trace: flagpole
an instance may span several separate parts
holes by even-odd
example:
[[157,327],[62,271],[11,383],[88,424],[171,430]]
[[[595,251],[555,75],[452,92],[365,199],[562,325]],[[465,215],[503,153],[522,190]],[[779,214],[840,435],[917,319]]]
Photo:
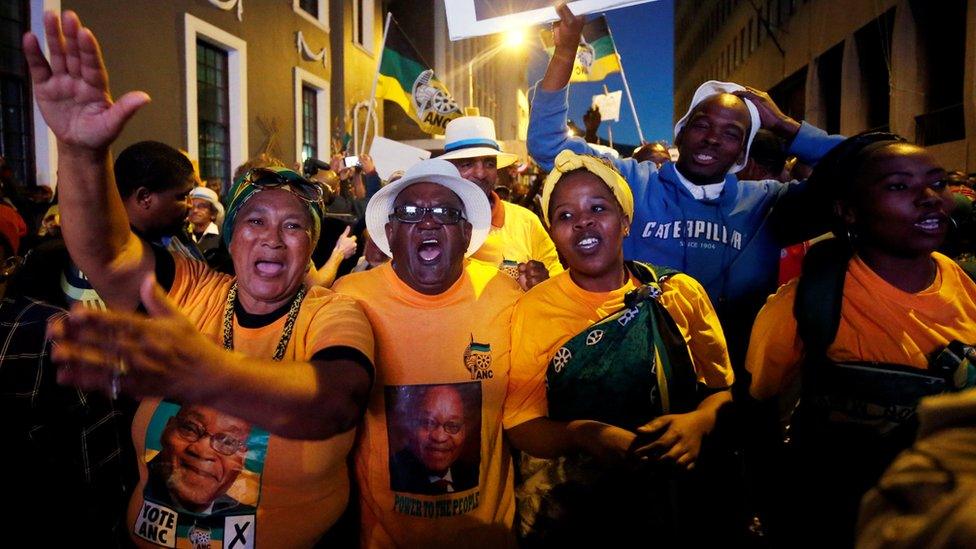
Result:
[[[382,63],[383,53],[388,35],[389,28],[392,18],[392,12],[388,12],[384,26],[381,46],[378,53],[376,70],[370,94],[368,99],[369,103],[367,114],[364,126],[363,136],[361,142],[361,146],[365,151],[366,145],[366,139],[368,135],[369,123],[374,113],[375,103],[375,94]],[[357,154],[362,154],[363,151],[356,151]]]
[[621,70],[621,75],[624,88],[628,98],[640,141],[639,145],[643,145],[645,141],[637,114],[635,105],[630,90],[622,60],[622,57],[617,50],[616,42],[612,35],[612,31],[608,19],[607,22],[607,30],[614,45],[614,50],[618,58]]

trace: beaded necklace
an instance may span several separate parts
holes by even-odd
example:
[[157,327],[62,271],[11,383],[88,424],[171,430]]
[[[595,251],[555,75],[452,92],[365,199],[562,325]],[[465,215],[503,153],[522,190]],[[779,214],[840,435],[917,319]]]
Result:
[[[293,297],[281,335],[273,356],[272,360],[279,361],[283,359],[287,345],[291,337],[301,304],[306,294],[306,286],[302,285]],[[234,303],[237,297],[238,284],[235,279],[228,292],[223,319],[223,345],[226,350],[233,350],[233,325]]]

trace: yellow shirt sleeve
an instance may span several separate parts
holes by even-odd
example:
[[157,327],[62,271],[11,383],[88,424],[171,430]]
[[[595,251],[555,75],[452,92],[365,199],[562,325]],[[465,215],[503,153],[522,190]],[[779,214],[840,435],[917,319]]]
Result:
[[[305,335],[310,355],[329,347],[340,346],[350,347],[359,351],[373,363],[375,351],[373,330],[362,308],[353,298],[342,295],[332,295],[330,299],[312,315]],[[333,293],[329,290],[321,289],[320,291]]]
[[731,387],[734,377],[723,332],[716,313],[703,287],[693,278],[684,274],[675,274],[663,283],[661,302],[671,315],[686,341],[699,381],[711,388],[719,389]]
[[526,314],[528,308],[521,306],[521,301],[515,307],[512,322],[512,340],[511,363],[508,387],[504,408],[503,427],[509,429],[529,420],[548,415],[546,392],[546,374],[548,362],[544,352],[536,348],[537,338],[532,337],[533,331],[539,328]]
[[766,399],[779,394],[792,383],[798,373],[802,352],[802,343],[797,334],[797,325],[793,312],[797,280],[795,279],[779,289],[776,294],[770,297],[759,313],[753,327],[746,359],[746,368],[752,375],[750,392],[756,399]]

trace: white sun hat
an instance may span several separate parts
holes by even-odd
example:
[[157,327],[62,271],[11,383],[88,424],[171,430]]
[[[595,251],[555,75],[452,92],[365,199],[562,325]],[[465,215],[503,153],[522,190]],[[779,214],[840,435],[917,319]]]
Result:
[[[745,87],[736,83],[711,80],[704,83],[697,89],[686,113],[676,124],[674,128],[675,139],[685,125],[697,105],[706,99],[719,94],[726,93],[730,94],[737,91],[745,91]],[[750,99],[741,98],[749,111],[751,120],[751,125],[748,137],[745,143],[744,154],[741,161],[737,162],[729,169],[729,173],[736,173],[742,170],[748,161],[750,148],[754,138],[761,126],[761,121],[758,110],[754,103]]]
[[453,160],[465,158],[474,158],[486,156],[496,156],[497,168],[507,167],[517,161],[517,155],[503,152],[500,145],[496,139],[495,127],[492,118],[478,116],[463,116],[450,120],[445,129],[445,153],[437,158],[444,160]]
[[439,184],[451,190],[461,199],[464,207],[464,216],[472,228],[471,238],[465,256],[469,256],[481,247],[489,233],[491,221],[491,206],[484,191],[475,184],[461,177],[456,167],[449,162],[439,159],[429,159],[416,164],[407,170],[401,178],[383,187],[370,199],[365,212],[366,222],[370,237],[380,250],[389,256],[393,256],[386,234],[385,227],[393,210],[395,200],[402,190],[411,185],[426,182]]
[[216,219],[215,221],[219,228],[222,225],[225,213],[225,211],[216,192],[207,187],[198,187],[193,188],[189,194],[189,198],[197,198],[205,200],[211,204],[216,211]]

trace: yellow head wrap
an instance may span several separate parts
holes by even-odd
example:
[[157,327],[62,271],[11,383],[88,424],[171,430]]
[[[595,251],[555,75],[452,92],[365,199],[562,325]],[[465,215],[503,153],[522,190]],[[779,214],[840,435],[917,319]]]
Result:
[[622,208],[624,214],[632,221],[634,208],[632,191],[626,181],[613,167],[597,157],[589,155],[579,155],[569,150],[564,150],[555,157],[554,167],[547,177],[544,183],[541,198],[541,204],[543,215],[547,225],[549,225],[549,203],[556,184],[560,181],[564,174],[575,170],[584,169],[600,178],[610,189]]

